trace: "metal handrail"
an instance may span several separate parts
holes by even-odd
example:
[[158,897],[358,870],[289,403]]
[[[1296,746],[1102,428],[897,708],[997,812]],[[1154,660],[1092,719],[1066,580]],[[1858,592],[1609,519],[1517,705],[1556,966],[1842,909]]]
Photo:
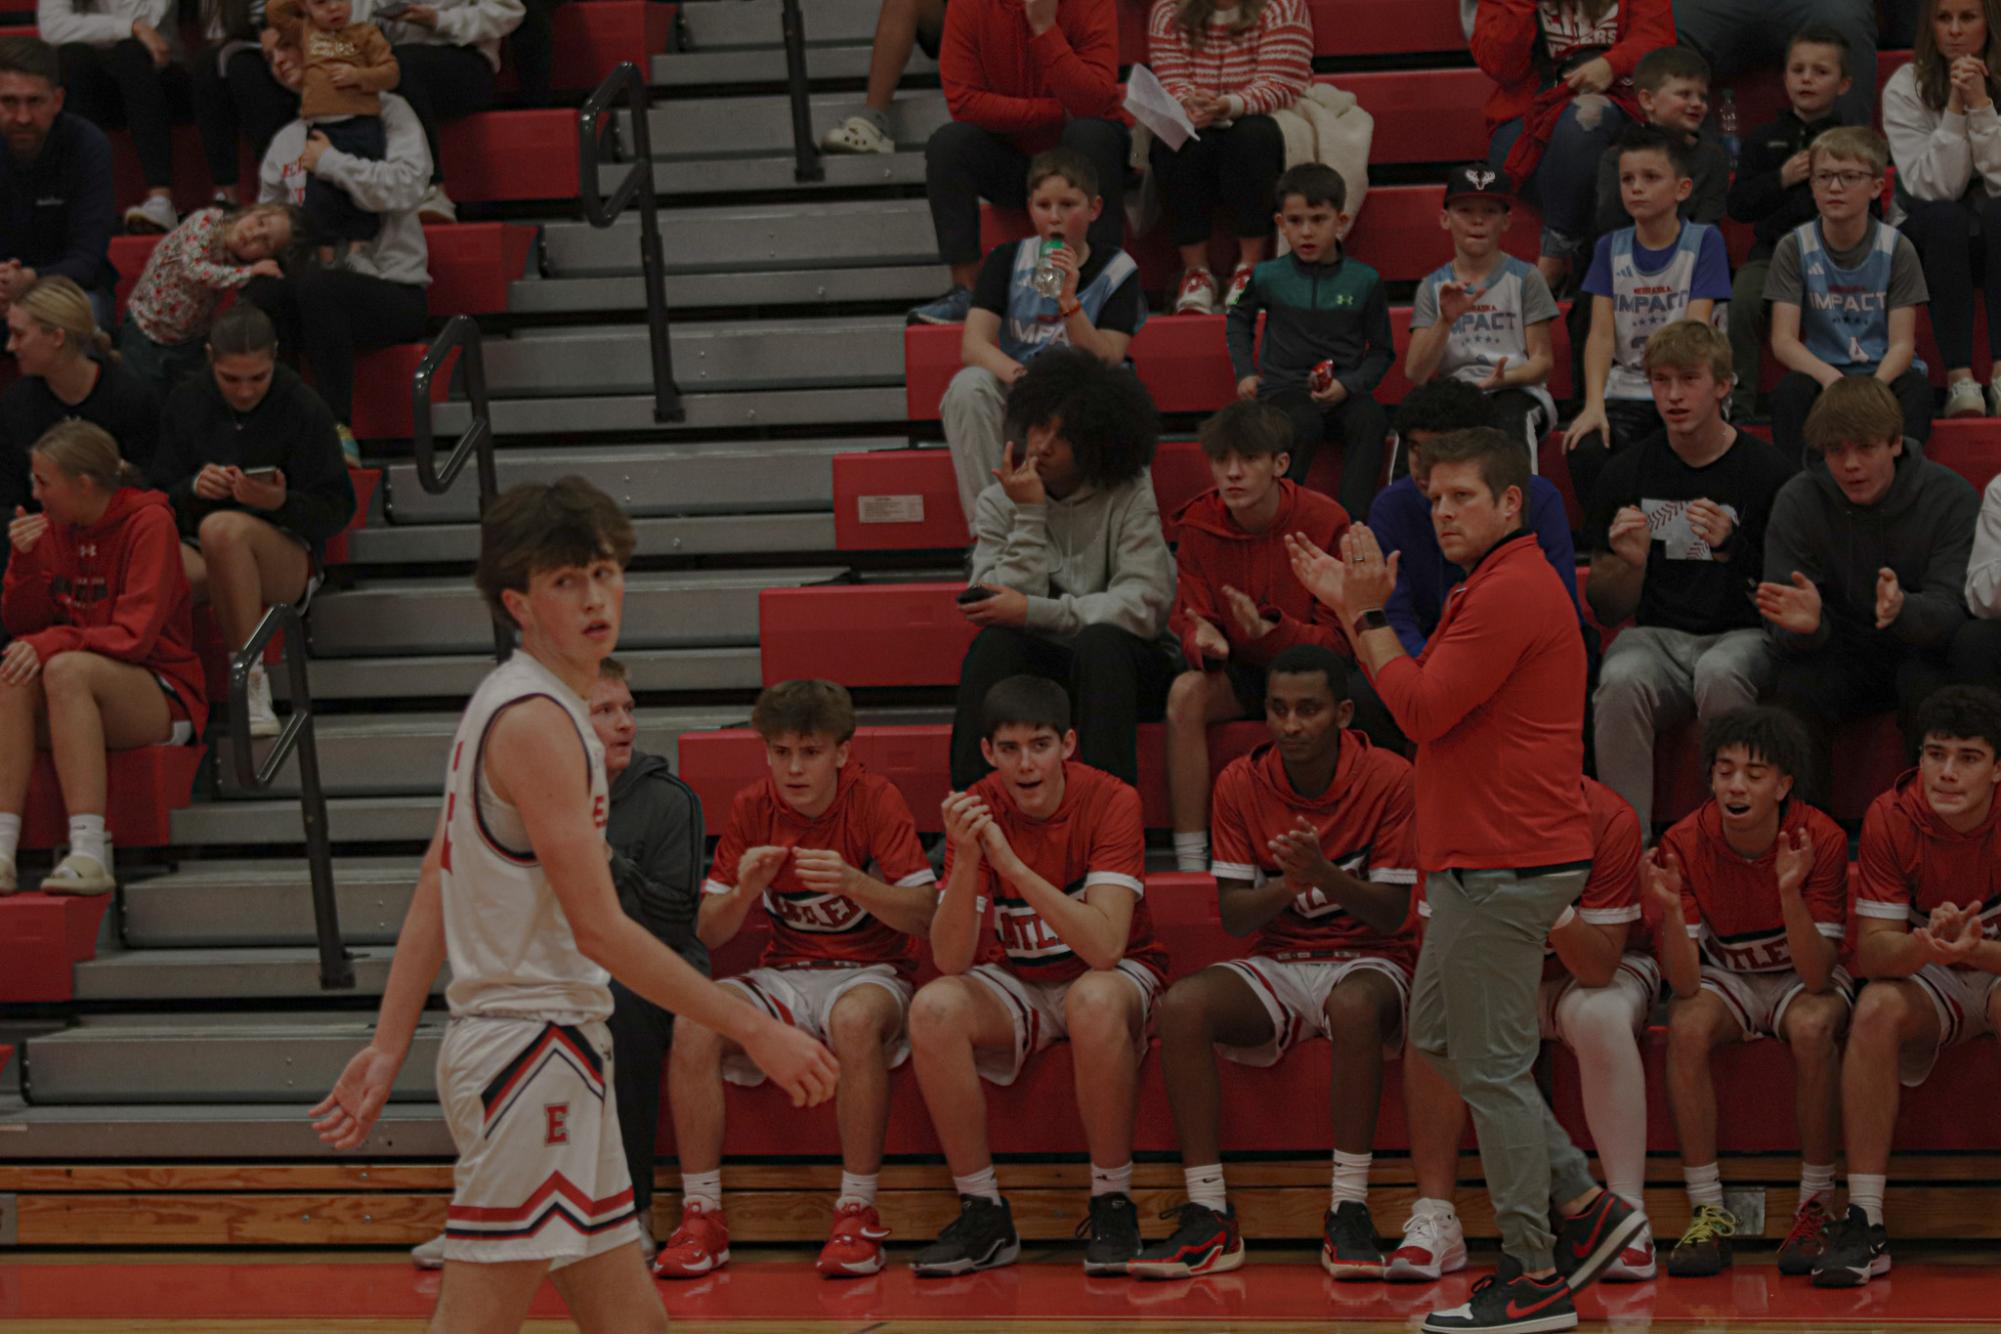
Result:
[[[477,460],[478,510],[483,518],[498,492],[490,405],[483,360],[483,342],[479,326],[470,316],[454,315],[428,348],[412,377],[413,448],[419,483],[428,494],[441,495],[448,492],[469,461]],[[438,465],[431,396],[433,380],[454,351],[459,352],[458,377],[466,395],[470,420],[442,467]],[[496,623],[494,630],[495,658],[503,661],[512,650],[512,637]]]
[[[641,259],[652,364],[655,420],[662,422],[684,421],[685,411],[673,373],[664,280],[664,262],[652,173],[648,97],[645,81],[637,65],[625,61],[613,69],[587,99],[579,113],[580,196],[586,218],[594,228],[609,228],[636,201],[639,210]],[[630,170],[608,197],[600,191],[602,156],[600,122],[616,105],[623,105],[631,125],[633,160]]]
[[[269,788],[296,749],[301,793],[301,816],[306,839],[322,990],[351,990],[356,986],[352,958],[343,943],[338,919],[326,800],[321,782],[303,622],[295,606],[281,602],[268,610],[248,642],[231,658],[230,691],[232,754],[239,784],[252,791]],[[271,638],[282,634],[291,710],[285,724],[259,767],[247,726],[249,675],[261,663]]]
[[781,16],[795,154],[795,180],[803,183],[824,181],[825,171],[812,137],[802,12],[798,0],[783,0]]

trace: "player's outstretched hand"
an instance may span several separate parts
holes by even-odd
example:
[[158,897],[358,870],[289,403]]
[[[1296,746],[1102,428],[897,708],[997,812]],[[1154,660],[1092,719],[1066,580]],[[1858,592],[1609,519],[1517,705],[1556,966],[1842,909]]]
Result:
[[1814,863],[1814,847],[1810,832],[1805,827],[1794,831],[1790,838],[1782,831],[1778,837],[1775,861],[1775,870],[1779,890],[1783,894],[1791,894],[1800,892]]
[[355,1055],[345,1068],[331,1093],[309,1112],[321,1141],[334,1148],[344,1150],[358,1147],[367,1137],[387,1101],[402,1060],[370,1044]]
[[746,1052],[761,1070],[788,1093],[796,1107],[817,1106],[834,1096],[839,1073],[838,1062],[826,1048],[799,1029],[773,1020],[762,1025],[745,1043]]

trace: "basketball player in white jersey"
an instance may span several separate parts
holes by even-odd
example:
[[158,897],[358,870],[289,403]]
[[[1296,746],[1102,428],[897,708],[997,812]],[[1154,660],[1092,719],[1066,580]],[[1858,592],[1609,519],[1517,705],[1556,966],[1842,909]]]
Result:
[[437,1090],[459,1154],[446,1230],[446,1263],[431,1334],[508,1334],[518,1330],[546,1274],[586,1334],[643,1334],[668,1328],[660,1298],[643,1265],[610,1084],[609,976],[660,1006],[731,1037],[802,1106],[831,1097],[839,1070],[821,1045],[714,986],[620,909],[606,862],[607,781],[584,700],[618,637],[625,567],[635,546],[632,527],[608,496],[573,477],[508,490],[484,518],[476,582],[496,620],[521,634],[521,648],[487,677],[467,707],[452,748],[445,809],[399,938],[372,1043],[351,1060],[333,1092],[313,1112],[322,1140],[343,1150],[362,1143],[386,1101],[441,963],[451,961],[450,1022],[437,1064]]

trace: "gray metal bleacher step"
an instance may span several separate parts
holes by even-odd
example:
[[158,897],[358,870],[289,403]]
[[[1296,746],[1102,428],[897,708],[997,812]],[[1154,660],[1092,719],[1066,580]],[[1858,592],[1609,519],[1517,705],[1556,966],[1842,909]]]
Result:
[[[314,602],[309,632],[316,657],[480,652],[491,643],[491,618],[469,579],[374,580],[354,589],[324,593]],[[763,570],[630,575],[626,581],[621,641],[629,648],[689,648],[751,644],[757,641],[757,590],[773,586],[797,586],[823,582],[842,574],[841,567],[801,567]],[[385,691],[394,693],[393,679],[384,681]]]
[[[236,847],[303,844],[304,834],[299,800],[275,799],[200,802],[171,812],[171,834],[175,846]],[[328,832],[337,845],[361,843],[427,843],[436,830],[444,776],[441,769],[430,794],[389,797],[332,798],[328,802]]]
[[[674,323],[670,337],[675,376],[683,391],[831,388],[902,383],[904,371],[902,317],[886,315],[753,322]],[[507,399],[544,395],[594,395],[650,392],[653,381],[648,339],[644,328],[627,325],[531,329],[485,343],[485,363],[489,381]]]
[[[26,1098],[35,1105],[207,1103],[222,1100],[237,1104],[292,1104],[315,1101],[334,1085],[349,1059],[370,1040],[374,1017],[366,1012],[308,1014],[230,1011],[206,1014],[92,1016],[65,1030],[33,1040],[24,1053]],[[435,1103],[434,1068],[444,1029],[441,1017],[421,1022],[391,1092],[391,1101]]]
[[[810,514],[724,514],[694,517],[644,517],[633,520],[639,556],[774,555],[799,559],[824,557],[835,551],[834,517],[830,511]],[[445,562],[471,563],[477,558],[478,528],[467,522],[423,525],[383,525],[357,530],[349,536],[347,566],[400,565]]]
[[[315,729],[322,786],[328,796],[413,795],[441,790],[460,714],[456,712],[330,715],[316,719]],[[682,732],[712,729],[742,718],[747,710],[739,706],[648,709],[641,711],[638,744],[642,750],[676,761]],[[298,793],[296,756],[280,769],[268,790],[273,797]],[[232,765],[224,765],[220,777],[224,796],[241,791]],[[385,672],[386,681],[396,681],[394,670]]]
[[[781,41],[781,0],[695,0],[680,7],[679,17],[688,51],[695,52],[731,47],[777,47]],[[802,7],[807,42],[867,43],[872,39],[880,8],[880,0],[816,0]]]
[[357,947],[353,949],[356,986],[352,991],[324,992],[320,989],[317,951],[309,947],[258,947],[226,949],[160,949],[101,951],[97,958],[74,966],[75,998],[83,1002],[136,1002],[169,999],[178,1001],[240,999],[306,999],[380,996],[386,982],[392,950],[388,947]]
[[[10,1159],[61,1162],[103,1158],[107,1145],[141,1146],[148,1159],[260,1159],[287,1160],[333,1158],[339,1152],[319,1142],[307,1113],[319,1095],[288,1105],[216,1103],[28,1106],[16,1098],[0,1098],[0,1138]],[[369,1158],[450,1158],[456,1153],[437,1104],[425,1102],[393,1103],[386,1107],[362,1151]]]
[[[716,159],[724,162],[765,155],[791,154],[794,148],[791,103],[785,95],[736,97],[703,96],[671,99],[656,104],[649,111],[649,137],[656,162]],[[942,91],[911,91],[897,96],[889,112],[891,136],[901,150],[920,150],[932,134],[951,119]],[[808,99],[810,122],[816,134],[865,108],[863,92],[814,95]],[[883,164],[892,159],[882,155],[829,155],[822,158],[831,172],[842,163]],[[622,115],[620,143],[630,145],[632,138]],[[656,171],[656,189],[663,177]]]
[[[807,202],[676,209],[660,216],[664,262],[669,274],[790,268],[806,264],[818,267],[936,262],[938,253],[928,202],[917,200]],[[582,223],[552,222],[543,229],[544,269],[550,276],[566,278],[632,274],[639,272],[638,221],[632,218],[604,230]]]
[[[891,302],[914,305],[932,298],[950,286],[949,270],[939,263],[862,268],[799,269],[705,274],[669,274],[662,284],[670,311],[715,308],[738,309],[749,305],[800,307],[847,305],[865,302]],[[644,281],[634,276],[577,279],[529,278],[510,284],[507,308],[512,315],[643,311],[646,299]]]
[[[736,427],[759,428],[801,426],[820,428],[839,425],[900,423],[907,419],[907,402],[899,368],[897,383],[852,388],[768,389],[755,392],[689,392],[699,384],[676,365],[676,378],[682,389],[682,421],[664,424],[657,419],[650,386],[646,392],[528,398],[497,397],[491,402],[492,426],[497,437],[528,436],[572,439],[589,432],[657,433],[663,430],[698,431]],[[439,406],[435,419],[439,430],[455,435],[467,426],[469,415],[464,403],[446,403]]]
[[[608,446],[573,445],[546,449],[501,451],[495,460],[501,488],[528,482],[546,482],[568,474],[579,474],[610,494],[631,517],[830,511],[832,506],[832,461],[835,455],[857,449],[891,448],[905,443],[899,439]],[[386,470],[386,513],[390,524],[477,523],[477,492],[462,485],[441,496],[424,491],[411,463],[395,463]]]
[[[673,90],[729,84],[783,84],[789,76],[782,46],[775,36],[770,46],[729,50],[700,49],[652,56],[648,79],[652,87]],[[826,42],[818,37],[817,24],[808,18],[806,64],[809,81],[866,79],[873,49],[867,40]],[[912,50],[903,75],[936,76],[937,64],[920,50]],[[816,133],[827,127],[816,126]]]
[[[184,861],[175,873],[128,882],[121,897],[123,941],[131,949],[309,946],[316,940],[309,868],[302,859],[250,861]],[[422,859],[407,857],[342,857],[334,860],[336,899],[342,937],[350,946],[393,944],[405,916]]]
[[[832,155],[819,158],[824,169],[822,180],[798,181],[795,160],[788,142],[782,150],[761,150],[733,158],[656,160],[653,175],[656,197],[705,196],[740,192],[815,191],[877,187],[922,187],[926,175],[923,139],[899,140],[899,151],[890,155]],[[626,167],[619,165],[602,167],[599,178],[601,192],[615,191],[628,173]]]
[[[323,658],[312,661],[310,671],[311,693],[316,700],[380,700],[386,681],[393,681],[399,699],[438,699],[464,701],[494,665],[490,652],[389,658]],[[677,691],[753,691],[762,685],[759,651],[754,645],[700,649],[660,650],[638,649],[617,654],[627,668],[634,693]],[[448,532],[476,543],[477,530],[470,525],[451,525],[417,532]],[[281,701],[288,697],[286,673],[274,670],[270,675],[275,697]]]

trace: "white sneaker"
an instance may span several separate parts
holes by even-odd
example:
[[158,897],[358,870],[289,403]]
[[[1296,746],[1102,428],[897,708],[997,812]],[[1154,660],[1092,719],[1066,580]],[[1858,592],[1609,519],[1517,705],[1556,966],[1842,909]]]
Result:
[[418,216],[420,223],[439,225],[457,223],[456,206],[441,185],[434,183],[428,187],[418,206]]
[[1214,314],[1217,308],[1218,290],[1214,275],[1206,268],[1194,268],[1186,270],[1182,278],[1174,314]]
[[893,154],[896,150],[895,142],[873,122],[864,116],[857,115],[850,117],[828,131],[819,141],[822,152],[840,154]]
[[420,1270],[439,1270],[444,1266],[446,1237],[441,1233],[411,1249],[410,1255],[413,1265]]
[[1980,385],[1970,377],[1953,381],[1949,386],[1942,414],[1948,418],[1983,416],[1988,413],[1988,405]]
[[158,195],[149,195],[139,203],[127,208],[122,217],[128,233],[142,234],[171,232],[178,226],[179,218],[170,198]]
[[1649,1227],[1642,1227],[1600,1274],[1600,1280],[1606,1282],[1644,1282],[1656,1277],[1658,1265],[1656,1251]]
[[275,713],[270,683],[266,670],[260,665],[250,669],[247,685],[247,731],[252,738],[265,738],[277,736],[282,728]]
[[96,858],[87,854],[70,851],[42,882],[40,887],[43,892],[87,896],[99,895],[111,892],[117,886],[111,870]]
[[11,895],[19,892],[19,878],[16,858],[11,855],[0,855],[0,896]]
[[2001,417],[2001,374],[1997,374],[1986,387],[1985,400],[1988,416]]
[[1433,1212],[1414,1212],[1404,1226],[1403,1241],[1388,1259],[1383,1276],[1390,1281],[1432,1281],[1466,1266],[1467,1256],[1462,1224],[1455,1213]]

